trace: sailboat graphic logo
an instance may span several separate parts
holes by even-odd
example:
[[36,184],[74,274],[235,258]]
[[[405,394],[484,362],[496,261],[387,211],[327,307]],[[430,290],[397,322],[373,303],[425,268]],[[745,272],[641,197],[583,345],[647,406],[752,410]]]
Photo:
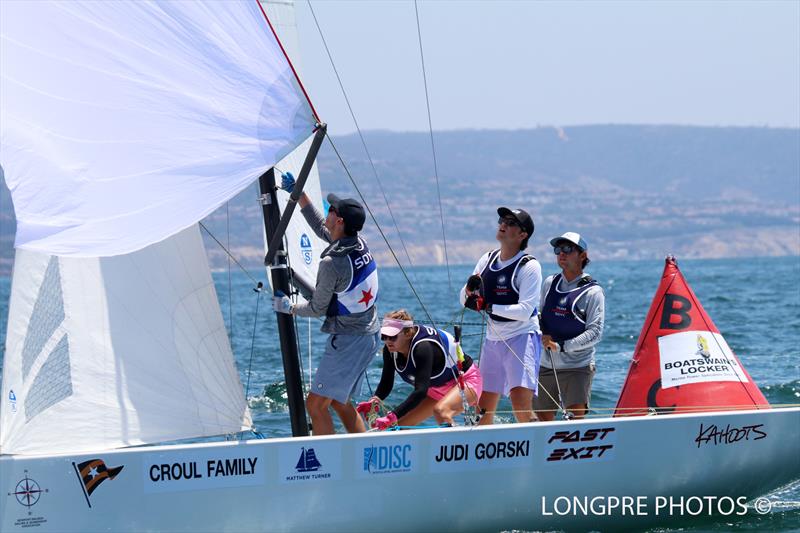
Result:
[[311,264],[313,260],[313,251],[311,241],[307,234],[301,234],[300,243],[300,248],[304,261],[307,265]]
[[317,459],[313,448],[305,449],[307,448],[302,448],[298,462],[295,468],[298,472],[310,472],[319,470],[322,465]]

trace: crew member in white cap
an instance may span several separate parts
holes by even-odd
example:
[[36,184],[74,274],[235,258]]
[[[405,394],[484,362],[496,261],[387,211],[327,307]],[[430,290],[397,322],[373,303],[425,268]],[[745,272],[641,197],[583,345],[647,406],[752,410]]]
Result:
[[538,310],[542,277],[540,263],[524,251],[534,232],[534,222],[525,210],[500,207],[497,211],[499,216],[496,237],[501,247],[482,256],[460,294],[461,303],[471,309],[485,312],[487,326],[486,335],[481,354],[480,367],[484,382],[484,392],[480,400],[480,406],[485,412],[479,424],[491,424],[501,395],[507,395],[510,399],[516,420],[520,422],[529,422],[533,419],[532,400],[537,390],[539,363],[541,349]]
[[476,405],[482,391],[482,379],[478,368],[469,356],[460,352],[453,337],[447,332],[428,326],[414,324],[412,316],[404,309],[388,313],[383,319],[380,338],[384,341],[382,377],[373,397],[357,406],[358,411],[365,414],[375,409],[392,391],[395,373],[415,388],[406,399],[386,415],[375,420],[373,427],[382,430],[399,423],[406,426],[417,425],[433,415],[439,424],[452,424],[454,416],[462,412],[465,400],[470,405]]
[[539,378],[539,393],[533,404],[538,420],[552,421],[558,408],[565,409],[572,418],[583,418],[587,412],[590,401],[591,385],[595,370],[595,347],[601,339],[604,325],[604,293],[597,281],[583,271],[589,262],[587,242],[577,233],[569,232],[550,240],[561,272],[547,278],[542,286],[540,322],[543,334],[542,343],[544,349]]

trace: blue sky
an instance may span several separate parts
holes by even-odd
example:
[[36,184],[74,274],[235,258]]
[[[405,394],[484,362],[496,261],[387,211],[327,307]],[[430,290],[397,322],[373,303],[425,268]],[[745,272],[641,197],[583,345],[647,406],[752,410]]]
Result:
[[[418,2],[434,129],[530,128],[538,125],[625,124],[680,124],[684,125],[800,127],[800,1],[755,2],[741,1],[686,2],[602,2],[456,1]],[[364,2],[316,0],[312,4],[362,128],[427,132],[428,124],[413,1]],[[302,54],[303,78],[316,108],[335,134],[355,131],[306,1],[296,0],[296,14]]]

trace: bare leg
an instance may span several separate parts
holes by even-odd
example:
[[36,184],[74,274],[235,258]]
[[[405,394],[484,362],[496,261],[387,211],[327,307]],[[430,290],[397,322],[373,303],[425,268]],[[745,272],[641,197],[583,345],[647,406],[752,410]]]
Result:
[[398,425],[407,426],[414,426],[419,424],[424,421],[432,415],[434,407],[436,403],[432,398],[426,397],[420,404],[398,420]]
[[567,410],[572,414],[574,419],[580,419],[584,418],[588,410],[588,404],[574,404],[567,406]]
[[342,403],[332,399],[331,406],[339,417],[348,433],[358,433],[365,432],[366,428],[363,420],[350,402]]
[[498,393],[483,391],[479,401],[479,408],[485,411],[480,420],[479,425],[490,425],[493,423],[494,413],[500,400],[500,394]]
[[[436,403],[433,414],[439,424],[446,423],[453,424],[453,417],[463,411],[463,403],[460,389],[454,386],[445,396]],[[476,401],[476,396],[472,388],[466,387],[464,393],[466,397],[468,404],[473,405]]]
[[524,387],[517,387],[512,388],[509,395],[517,422],[531,422],[533,419],[532,403],[533,397],[533,391]]
[[554,420],[554,413],[555,412],[547,410],[549,411],[535,411],[536,418],[540,421],[544,421],[545,422]]
[[316,394],[312,392],[307,396],[306,408],[311,418],[314,436],[335,434],[332,418],[328,409],[331,404],[332,400]]

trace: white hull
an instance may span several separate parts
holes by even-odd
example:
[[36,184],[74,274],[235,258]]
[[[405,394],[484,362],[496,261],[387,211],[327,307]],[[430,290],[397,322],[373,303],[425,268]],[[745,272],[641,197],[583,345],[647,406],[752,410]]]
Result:
[[[472,530],[594,528],[627,525],[661,524],[680,517],[678,507],[668,508],[666,497],[710,496],[751,499],[800,478],[800,408],[525,424],[283,439],[145,447],[78,455],[0,457],[0,531],[146,531],[349,531]],[[73,464],[101,458],[109,469],[124,466],[115,479],[105,479],[89,497]],[[594,510],[572,512],[562,516],[567,500],[596,497]],[[316,471],[299,472],[302,449],[312,450],[320,465]],[[627,510],[598,507],[622,496],[639,497],[635,506]],[[445,449],[449,458],[467,451],[465,460],[436,461]],[[163,480],[178,471],[177,462],[189,479]],[[500,448],[503,442],[507,457],[486,459]],[[367,469],[365,455],[375,459]]]

